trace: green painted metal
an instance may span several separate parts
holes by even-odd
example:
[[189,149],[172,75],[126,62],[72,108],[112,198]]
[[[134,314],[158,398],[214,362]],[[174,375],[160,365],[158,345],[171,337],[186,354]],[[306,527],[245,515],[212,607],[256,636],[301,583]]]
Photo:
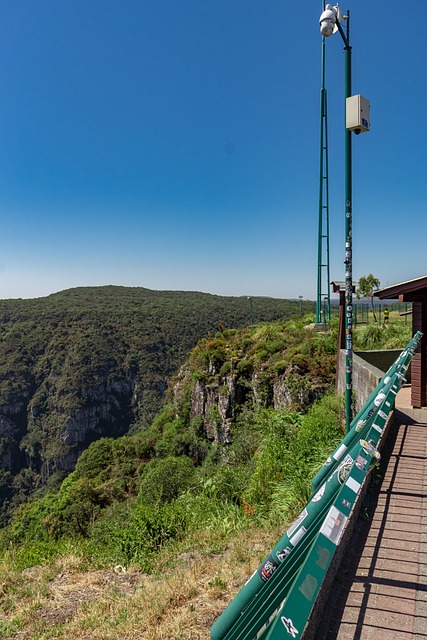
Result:
[[[300,639],[326,573],[330,566],[355,500],[357,493],[345,484],[339,492],[327,514],[304,562],[289,591],[284,604],[270,623],[268,632],[260,636],[266,640],[276,640],[288,637]],[[360,488],[367,472],[357,468],[354,464],[347,479],[354,488]],[[359,451],[364,452],[358,456],[364,459],[366,466],[371,462],[371,458],[359,445]]]
[[[345,266],[345,326],[346,336],[345,340],[346,358],[346,388],[345,392],[346,404],[346,430],[349,431],[352,417],[352,391],[353,385],[352,381],[353,363],[353,296],[352,273],[353,269],[352,258],[352,141],[351,132],[347,129],[345,123]],[[351,55],[352,49],[350,45],[350,16],[348,11],[346,18],[347,22],[347,29],[345,33],[338,19],[335,23],[344,42],[345,72],[344,90],[345,96],[344,105],[346,105],[346,99],[351,96]],[[320,309],[319,299],[316,308]],[[319,273],[318,275],[318,291],[319,289]],[[322,44],[324,46],[324,37]]]
[[[228,632],[240,616],[242,611],[261,590],[274,574],[279,566],[284,563],[285,559],[296,549],[309,531],[315,530],[315,525],[325,506],[332,500],[340,486],[339,477],[337,472],[322,488],[318,495],[316,494],[301,512],[267,557],[250,578],[212,628],[211,633],[211,640],[219,640],[223,638],[230,640],[241,636],[227,635]],[[298,560],[302,560],[300,552]]]
[[[329,471],[326,479],[291,526],[216,622],[211,629],[211,640],[248,640],[255,637],[264,640],[272,638],[286,637],[285,633],[300,633],[307,619],[287,615],[287,609],[277,617],[275,613],[285,598],[286,607],[303,568],[309,566],[310,572],[299,586],[314,597],[305,599],[313,604],[322,578],[321,571],[326,572],[333,555],[331,545],[322,538],[319,548],[319,535],[325,535],[330,519],[337,513],[331,509],[339,509],[338,521],[344,525],[357,494],[352,490],[362,484],[358,479],[362,470],[366,472],[384,425],[393,406],[396,393],[404,381],[404,373],[422,336],[419,331],[403,351],[375,391],[380,388],[381,394],[371,394],[370,399],[380,398],[382,403],[365,420],[363,411],[359,413],[360,417],[354,428],[362,421],[362,429],[354,432],[354,438],[348,438],[344,449]],[[366,434],[369,439],[361,453],[361,436]],[[300,611],[305,611],[308,605],[304,601]],[[319,552],[325,561],[319,565]],[[329,539],[336,546],[340,540]],[[315,556],[315,568],[311,565]]]
[[[353,268],[352,253],[352,140],[352,133],[345,127],[345,248],[345,262],[346,266],[345,271],[345,297],[346,359],[346,428],[349,432],[352,416],[352,397],[353,383],[352,379],[353,369],[353,303],[352,298],[353,294],[352,275]],[[345,57],[345,99],[351,96],[351,54],[352,50],[349,41],[350,17],[348,11],[347,18],[347,35],[345,36],[340,24],[337,22],[338,27],[343,38],[345,45],[344,51]]]
[[380,399],[379,394],[387,393],[388,389],[391,385],[393,375],[397,373],[405,375],[411,359],[419,343],[419,334],[417,333],[391,366],[366,401],[363,407],[352,421],[350,430],[340,444],[326,461],[319,471],[314,477],[312,483],[312,489],[314,493],[322,482],[325,477],[330,474],[345,454],[348,449],[357,438],[363,438],[379,409]]
[[[331,312],[330,295],[329,226],[329,171],[328,146],[327,92],[325,82],[326,59],[325,50],[325,37],[322,37],[321,60],[320,118],[320,148],[319,181],[318,224],[318,255],[317,278],[316,319],[316,323],[329,321]],[[325,8],[325,2],[323,2],[323,11]]]
[[232,627],[224,632],[224,627],[216,623],[211,631],[211,638],[223,638],[223,640],[245,640],[249,637],[255,637],[262,629],[266,620],[276,612],[291,587],[302,564],[326,515],[326,505],[319,513],[312,528],[302,540],[297,553],[291,551],[286,562],[280,564],[277,569],[263,587],[262,591],[258,592],[239,615]]

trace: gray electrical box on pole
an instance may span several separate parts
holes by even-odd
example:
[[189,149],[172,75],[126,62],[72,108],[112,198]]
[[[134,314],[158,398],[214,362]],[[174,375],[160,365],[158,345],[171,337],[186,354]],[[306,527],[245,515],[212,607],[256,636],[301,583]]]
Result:
[[353,131],[357,134],[371,130],[370,129],[370,104],[368,100],[359,94],[352,96],[346,98],[346,126],[347,130]]

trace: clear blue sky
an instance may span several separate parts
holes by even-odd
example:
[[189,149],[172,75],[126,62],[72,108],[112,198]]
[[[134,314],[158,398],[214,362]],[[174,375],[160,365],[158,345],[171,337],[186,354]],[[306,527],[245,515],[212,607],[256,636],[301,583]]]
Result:
[[[163,289],[197,290],[227,295],[316,296],[319,139],[320,37],[318,22],[323,2],[288,3],[283,0],[185,0],[14,0],[0,5],[0,297],[37,297],[74,286],[113,284]],[[349,1],[341,7],[351,11],[351,42],[353,46],[353,91],[371,100],[371,132],[353,138],[354,190],[354,278],[373,272],[384,286],[427,274],[426,223],[427,138],[426,134],[427,42],[424,23],[425,1],[415,0],[404,11],[399,3]],[[331,234],[331,279],[344,279],[343,70],[342,42],[339,33],[327,40],[327,75],[330,139]]]

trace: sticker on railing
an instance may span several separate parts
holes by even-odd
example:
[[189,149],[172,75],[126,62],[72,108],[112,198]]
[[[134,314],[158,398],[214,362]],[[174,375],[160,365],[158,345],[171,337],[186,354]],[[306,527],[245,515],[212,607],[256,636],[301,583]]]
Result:
[[267,582],[271,577],[276,569],[279,565],[277,561],[273,557],[271,553],[267,558],[263,564],[258,570],[258,574],[263,582]]
[[287,546],[287,547],[281,550],[276,552],[276,557],[278,558],[279,562],[283,562],[284,560],[291,551],[291,547]]
[[334,544],[338,546],[346,523],[348,519],[348,517],[338,510],[336,507],[332,506],[327,517],[325,519],[320,531],[326,537]]
[[281,620],[285,628],[288,633],[292,638],[296,638],[299,633],[299,632],[295,627],[291,619],[283,616],[282,615]]
[[313,503],[318,502],[323,496],[325,492],[326,484],[327,483],[324,483],[313,497],[311,501]]
[[337,450],[333,455],[333,457],[337,460],[339,460],[345,452],[347,450],[347,446],[345,444],[341,444],[339,448]]
[[290,543],[295,547],[299,542],[308,530],[303,526],[298,529],[298,530],[293,537],[289,539]]
[[304,509],[288,529],[286,533],[289,538],[290,538],[292,534],[300,524],[301,524],[308,514],[307,510],[305,507]]
[[361,484],[351,477],[349,477],[346,482],[346,486],[352,490],[353,492],[357,494],[360,489],[361,485]]

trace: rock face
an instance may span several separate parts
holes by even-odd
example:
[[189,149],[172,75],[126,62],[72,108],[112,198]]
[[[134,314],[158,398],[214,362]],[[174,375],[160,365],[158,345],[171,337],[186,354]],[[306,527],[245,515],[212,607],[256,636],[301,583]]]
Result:
[[30,390],[25,389],[18,394],[10,394],[4,399],[4,403],[0,407],[0,466],[2,469],[13,473],[20,469],[25,463],[25,456],[19,445],[27,430],[27,416],[28,404],[30,397]]
[[225,444],[232,442],[231,426],[239,410],[245,402],[278,409],[291,410],[302,409],[310,404],[325,392],[329,384],[319,384],[298,375],[296,368],[290,367],[287,372],[279,375],[273,375],[271,371],[262,366],[248,378],[242,377],[237,373],[221,376],[210,366],[209,375],[204,379],[191,380],[192,373],[187,364],[180,372],[174,387],[173,400],[178,412],[186,388],[190,387],[190,421],[198,419],[202,422],[204,436],[212,441]]
[[222,385],[214,384],[208,386],[201,380],[196,381],[192,390],[191,399],[190,420],[192,421],[196,418],[202,418],[204,427],[204,434],[210,440],[225,443],[231,442],[230,430],[232,421],[235,416],[236,381],[234,376],[230,375],[223,380]]
[[[126,433],[134,417],[132,403],[134,392],[132,381],[126,380],[117,380],[111,383],[101,384],[81,389],[79,393],[74,392],[68,409],[64,408],[64,397],[53,391],[48,396],[38,388],[34,389],[32,394],[28,391],[7,399],[0,408],[0,457],[3,468],[13,473],[26,464],[40,473],[45,480],[56,471],[70,472],[74,467],[78,456],[92,441],[102,436],[118,436]],[[67,394],[65,400],[70,401]]]
[[244,406],[269,408],[298,411],[303,410],[326,391],[333,381],[335,361],[333,352],[327,343],[323,344],[310,332],[278,324],[256,327],[239,332],[229,331],[211,338],[202,340],[192,352],[188,361],[179,371],[173,387],[172,399],[176,415],[186,418],[210,441],[226,444],[232,442],[232,426]]
[[82,390],[82,396],[85,401],[83,407],[70,411],[65,421],[64,429],[61,436],[61,440],[66,446],[80,445],[87,440],[88,434],[92,433],[99,437],[104,434],[106,429],[117,432],[126,430],[131,418],[130,398],[132,397],[132,385],[126,381],[118,381],[104,385],[100,385]]

